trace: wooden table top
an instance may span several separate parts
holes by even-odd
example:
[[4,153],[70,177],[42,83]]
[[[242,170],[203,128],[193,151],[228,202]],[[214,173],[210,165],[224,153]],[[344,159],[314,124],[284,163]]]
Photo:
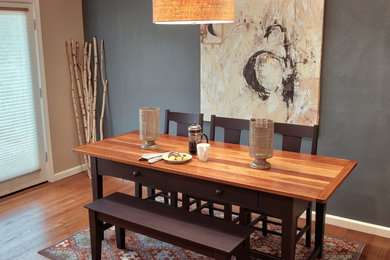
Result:
[[337,188],[353,169],[357,165],[357,161],[283,151],[274,150],[274,156],[268,160],[271,164],[271,168],[266,170],[252,169],[249,165],[254,159],[249,156],[249,146],[240,145],[211,141],[209,161],[201,162],[194,155],[192,160],[183,164],[173,164],[162,161],[150,164],[146,161],[137,161],[145,153],[159,153],[171,151],[184,152],[188,153],[188,139],[183,137],[161,134],[160,139],[155,142],[160,146],[155,150],[145,150],[140,147],[143,142],[139,138],[139,131],[133,131],[90,144],[76,147],[73,151],[95,157],[132,165],[145,167],[171,173],[230,185],[238,187],[285,196],[321,203],[325,203]]

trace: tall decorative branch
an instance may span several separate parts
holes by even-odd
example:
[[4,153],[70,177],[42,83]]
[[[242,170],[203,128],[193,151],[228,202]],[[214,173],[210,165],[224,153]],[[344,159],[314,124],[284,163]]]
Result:
[[94,55],[94,77],[93,96],[93,129],[95,129],[95,131],[93,133],[93,140],[95,141],[97,140],[96,135],[97,135],[96,130],[96,113],[97,95],[97,90],[98,72],[98,52],[97,41],[96,37],[93,37]]
[[88,125],[90,126],[90,130],[89,134],[90,142],[95,142],[93,135],[94,130],[93,123],[92,125],[94,115],[93,114],[93,101],[92,97],[93,93],[92,86],[91,74],[92,76],[91,67],[91,60],[92,44],[90,43],[88,43],[88,63],[87,67],[88,71],[88,95],[89,105],[89,109],[90,117],[89,115]]
[[76,48],[74,43],[72,39],[71,43],[72,47],[73,60],[77,86],[79,97],[79,101],[80,103],[83,120],[84,131],[84,135],[87,136],[87,121],[85,107],[84,97],[81,84],[80,78],[80,74],[79,67],[77,61],[78,52],[77,54],[76,52]]
[[[78,139],[80,145],[87,144],[97,141],[96,113],[97,99],[97,93],[99,61],[98,56],[99,51],[96,36],[93,39],[93,46],[92,43],[85,42],[81,47],[79,43],[71,40],[70,45],[66,41],[65,44],[69,67],[71,82],[71,86],[72,100],[75,120],[76,122]],[[104,44],[101,40],[101,49],[100,53],[101,57],[100,69],[103,88],[102,101],[102,110],[100,118],[100,139],[103,140],[103,123],[107,91],[108,81],[104,79]],[[91,164],[89,156],[84,156],[85,164],[86,162],[88,175],[91,179]],[[92,72],[91,68],[92,48],[93,47],[94,62],[94,68]],[[78,52],[82,50],[82,55]],[[80,114],[83,116],[81,121]],[[92,74],[93,72],[93,81],[92,80]]]
[[104,137],[103,132],[103,121],[105,109],[106,93],[107,92],[108,80],[105,80],[104,77],[104,72],[103,68],[104,60],[104,43],[102,39],[101,42],[101,53],[100,66],[101,80],[103,84],[103,90],[102,103],[102,107],[100,119],[100,140],[103,140]]
[[[77,133],[79,144],[82,145],[84,144],[82,139],[81,130],[81,123],[79,117],[79,115],[76,103],[76,99],[75,82],[74,68],[71,50],[68,48],[72,48],[72,46],[69,46],[67,42],[65,42],[65,45],[67,56],[69,67],[70,76],[71,84],[71,91],[73,107],[73,110],[76,123]],[[88,163],[87,155],[83,155],[85,163]],[[89,171],[87,175],[91,178]]]
[[[91,126],[90,121],[91,115],[90,102],[88,86],[88,77],[89,79],[87,66],[88,64],[88,43],[86,42],[84,43],[83,52],[83,65],[82,82],[82,86],[83,94],[85,105],[85,110],[86,118],[85,125],[86,123],[85,136],[86,142],[88,145],[91,141],[90,137],[91,135]],[[90,156],[87,156],[87,172],[90,177],[91,171],[91,169]]]
[[86,122],[85,123],[86,129],[85,133],[86,143],[90,143],[90,126],[89,122],[90,116],[89,95],[88,90],[88,77],[87,73],[88,73],[87,67],[88,49],[87,51],[88,45],[87,41],[84,43],[83,52],[83,71],[82,76],[83,74],[82,81],[83,87],[82,87],[85,105],[86,118]]
[[66,50],[67,54],[67,57],[69,65],[70,76],[71,80],[71,91],[73,107],[73,110],[76,122],[77,131],[79,143],[81,146],[83,143],[80,128],[80,123],[79,116],[76,104],[75,85],[74,71],[73,68],[72,55],[69,49],[68,43],[66,41],[65,43]]

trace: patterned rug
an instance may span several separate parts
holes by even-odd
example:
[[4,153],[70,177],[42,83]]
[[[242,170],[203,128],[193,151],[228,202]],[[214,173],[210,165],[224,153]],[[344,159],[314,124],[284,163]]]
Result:
[[[105,239],[102,244],[102,259],[107,260],[117,260],[122,259],[131,260],[135,259],[152,260],[159,260],[168,259],[173,260],[212,259],[203,255],[147,237],[143,235],[126,230],[126,249],[122,250],[116,248],[115,235],[114,227],[105,231],[104,237]],[[40,251],[38,253],[50,259],[57,260],[82,260],[91,259],[90,252],[90,244],[89,229],[85,228],[54,245]],[[324,250],[323,259],[335,259],[339,260],[354,259],[359,259],[361,253],[364,247],[364,243],[350,241],[325,235],[324,241]],[[256,231],[251,237],[251,247],[264,252],[280,256],[280,246],[281,240],[279,236],[271,235],[264,237],[261,233]],[[302,237],[297,245],[296,252],[296,259],[307,259],[314,244],[312,237],[312,246],[310,249],[304,246],[304,240]]]

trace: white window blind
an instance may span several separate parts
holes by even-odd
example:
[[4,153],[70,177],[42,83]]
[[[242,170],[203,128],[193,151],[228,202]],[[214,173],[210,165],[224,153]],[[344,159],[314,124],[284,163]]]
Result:
[[22,175],[40,170],[41,166],[41,160],[40,135],[41,128],[40,123],[40,115],[39,82],[37,74],[37,63],[35,57],[36,53],[35,44],[33,20],[31,14],[27,8],[0,8],[0,182],[12,178]]

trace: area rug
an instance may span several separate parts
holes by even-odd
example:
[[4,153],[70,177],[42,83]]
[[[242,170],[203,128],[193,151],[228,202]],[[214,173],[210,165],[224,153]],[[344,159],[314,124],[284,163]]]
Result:
[[[126,250],[116,249],[115,234],[113,227],[105,231],[104,237],[105,239],[102,244],[102,259],[107,260],[131,260],[135,259],[150,260],[163,260],[167,259],[174,260],[212,259],[203,255],[147,237],[143,235],[126,230]],[[86,228],[51,246],[38,252],[41,255],[54,260],[84,260],[91,259],[89,229]],[[323,259],[335,259],[339,260],[354,259],[359,259],[361,253],[364,247],[364,243],[356,242],[325,235],[324,244]],[[263,236],[262,233],[256,231],[251,237],[251,247],[258,250],[271,254],[280,256],[280,244],[281,240],[279,236],[271,235]],[[314,245],[314,240],[312,237],[312,245],[311,249],[304,246],[304,240],[303,238],[297,243],[296,254],[296,259],[307,259]]]

